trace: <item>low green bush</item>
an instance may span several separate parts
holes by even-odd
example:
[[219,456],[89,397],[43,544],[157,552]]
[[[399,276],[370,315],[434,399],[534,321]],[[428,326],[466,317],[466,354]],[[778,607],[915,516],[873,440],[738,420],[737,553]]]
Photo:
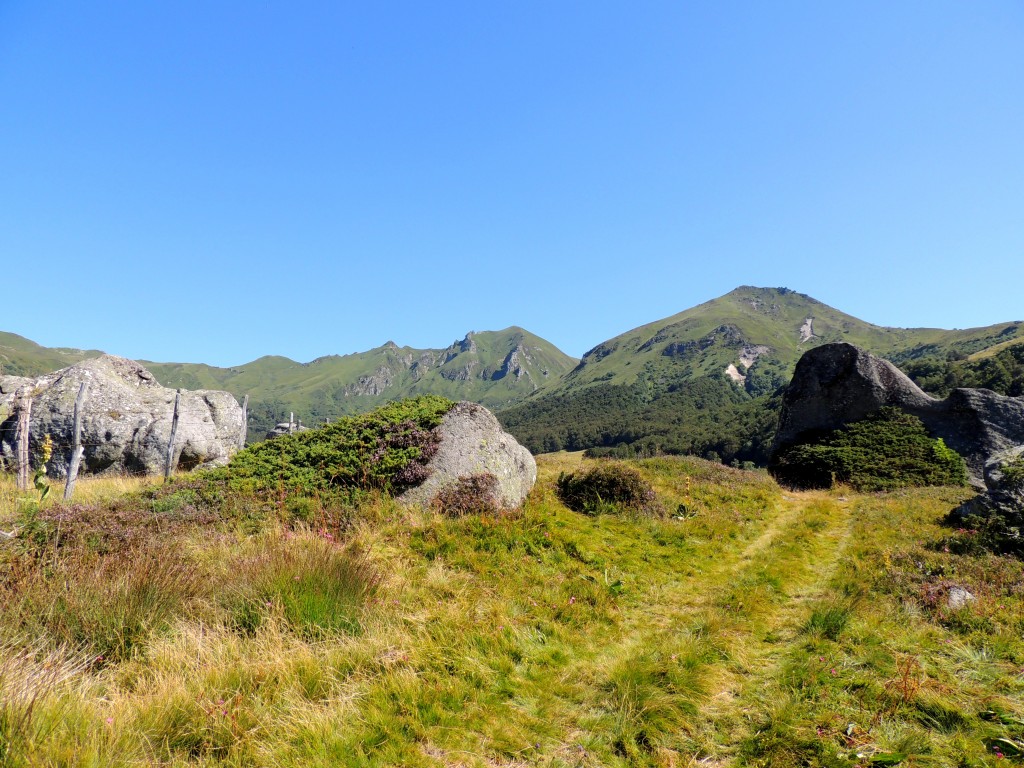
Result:
[[946,522],[957,527],[959,531],[944,543],[954,551],[967,554],[982,554],[987,553],[1006,554],[1024,558],[1024,455],[1002,468],[1002,477],[986,493],[968,501],[950,513]]
[[588,470],[559,474],[556,491],[561,501],[572,510],[593,514],[617,511],[622,508],[653,512],[657,510],[657,500],[652,488],[636,469],[621,463],[603,460]]
[[848,484],[859,491],[881,491],[910,486],[962,486],[967,484],[966,463],[940,439],[932,439],[920,419],[895,407],[885,407],[867,418],[830,432],[813,436],[803,443],[785,448],[774,457],[769,469],[780,484],[801,488],[826,488],[838,483]]
[[369,413],[341,419],[324,427],[268,440],[239,452],[226,467],[210,474],[211,480],[224,479],[233,491],[297,493],[312,495],[342,491],[361,491],[377,489],[396,494],[426,479],[426,465],[437,450],[437,437],[432,431],[456,403],[443,397],[426,395],[388,404]]

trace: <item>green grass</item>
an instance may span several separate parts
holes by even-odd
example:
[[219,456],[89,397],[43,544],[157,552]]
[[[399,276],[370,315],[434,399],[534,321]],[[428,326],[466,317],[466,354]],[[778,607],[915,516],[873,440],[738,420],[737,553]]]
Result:
[[[917,489],[865,496],[845,491],[786,493],[763,472],[745,472],[694,459],[664,458],[630,462],[653,488],[666,515],[587,515],[569,511],[556,497],[556,477],[591,465],[576,453],[540,457],[538,485],[521,511],[453,516],[401,507],[383,495],[363,499],[346,530],[329,529],[286,516],[246,520],[239,498],[222,498],[220,513],[137,540],[132,557],[96,550],[72,531],[61,549],[22,554],[16,546],[0,549],[5,588],[33,598],[34,611],[6,610],[0,617],[0,728],[4,728],[7,765],[122,766],[698,766],[981,766],[1013,763],[994,756],[1024,739],[1024,570],[1019,560],[943,552],[940,517],[964,496],[960,489]],[[952,585],[964,586],[978,599],[955,611],[943,600]],[[159,599],[145,586],[163,580]],[[98,648],[114,649],[98,664]],[[125,497],[116,509],[135,508]]]

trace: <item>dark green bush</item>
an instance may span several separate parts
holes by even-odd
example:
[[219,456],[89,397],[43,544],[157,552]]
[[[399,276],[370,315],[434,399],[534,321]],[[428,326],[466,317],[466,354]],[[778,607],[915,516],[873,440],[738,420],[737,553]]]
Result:
[[776,480],[785,485],[802,488],[827,488],[836,483],[846,483],[861,491],[878,491],[910,486],[961,486],[967,483],[966,466],[962,458],[939,439],[931,439],[921,420],[894,407],[887,407],[861,421],[852,423],[834,431],[814,436],[803,443],[785,448],[774,457],[770,469]]
[[312,495],[341,490],[382,490],[395,494],[426,479],[426,465],[437,449],[437,439],[432,431],[456,403],[442,397],[427,395],[389,404],[366,414],[345,418],[321,428],[275,438],[253,446],[237,454],[228,466],[209,475],[211,479],[225,479],[232,490]]
[[572,510],[594,514],[623,508],[654,512],[657,507],[656,497],[652,488],[636,469],[617,462],[603,461],[588,470],[561,474],[557,482],[557,493],[562,502]]

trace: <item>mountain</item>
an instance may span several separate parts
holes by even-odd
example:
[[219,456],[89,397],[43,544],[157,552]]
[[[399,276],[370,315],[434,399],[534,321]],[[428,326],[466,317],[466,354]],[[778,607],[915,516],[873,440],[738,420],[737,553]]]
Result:
[[557,381],[578,362],[545,340],[516,326],[500,331],[472,332],[444,349],[415,349],[390,342],[365,352],[322,357],[305,364],[282,357],[265,357],[231,369],[198,364],[145,362],[160,382],[169,387],[223,389],[240,397],[250,395],[250,434],[256,440],[291,411],[308,424],[321,423],[343,415],[367,411],[385,402],[424,393],[477,402],[495,410],[511,405]]
[[[390,343],[363,353],[323,357],[305,364],[282,357],[264,357],[238,367],[223,368],[191,363],[144,363],[166,387],[225,389],[240,398],[249,394],[250,437],[257,439],[292,412],[308,425],[373,408],[387,401],[427,392],[479,402],[496,411],[505,428],[534,452],[587,448],[622,454],[653,452],[687,453],[728,461],[764,463],[775,431],[780,389],[788,382],[797,361],[804,351],[827,342],[846,341],[894,362],[927,392],[943,397],[954,387],[982,387],[1013,396],[1024,395],[1024,324],[1018,321],[965,330],[887,328],[870,324],[790,289],[743,286],[723,296],[600,343],[578,361],[520,327],[471,334],[443,349],[415,349]],[[101,353],[95,351],[48,349],[13,334],[0,334],[0,363],[3,373],[42,374]]]
[[98,357],[103,353],[98,350],[83,350],[67,348],[48,348],[13,333],[0,332],[0,375],[29,376],[36,376],[51,372],[72,365],[85,359]]
[[960,360],[970,369],[972,356],[981,361],[990,351],[996,356],[1023,350],[1024,331],[1020,322],[963,330],[889,328],[872,325],[790,289],[743,286],[723,296],[654,323],[647,324],[597,345],[559,382],[498,414],[504,426],[533,451],[600,447],[690,453],[716,458],[763,462],[774,431],[778,390],[787,383],[798,359],[808,349],[827,342],[847,341],[913,371],[914,367],[934,374],[937,366],[945,382]]

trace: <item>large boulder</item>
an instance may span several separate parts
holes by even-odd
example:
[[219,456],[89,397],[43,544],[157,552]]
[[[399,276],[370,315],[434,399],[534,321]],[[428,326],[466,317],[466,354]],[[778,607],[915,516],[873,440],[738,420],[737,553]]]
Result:
[[865,418],[885,406],[894,406],[919,418],[934,437],[941,437],[947,445],[964,457],[972,486],[985,488],[996,457],[1015,451],[1024,444],[1024,399],[1005,396],[983,389],[955,389],[944,401],[931,397],[891,363],[847,343],[821,345],[805,353],[797,364],[792,381],[784,395],[773,455],[787,447],[801,442],[816,432],[829,431]]
[[[31,392],[30,447],[34,462],[45,435],[53,441],[54,453],[48,466],[51,476],[65,476],[72,448],[74,404],[83,381],[89,386],[83,410],[82,444],[84,449],[81,470],[85,473],[126,473],[155,474],[164,472],[176,392],[159,384],[150,372],[136,362],[106,354],[36,379],[0,376],[0,463],[11,469],[15,459],[16,422],[15,401],[18,391]],[[244,425],[242,410],[233,396],[225,391],[181,391],[174,455],[179,469],[224,465],[242,442]]]
[[409,504],[427,505],[432,502],[439,492],[454,485],[460,480],[488,474],[496,479],[494,494],[500,507],[510,509],[520,506],[535,483],[537,474],[536,463],[531,453],[504,430],[491,412],[481,405],[461,401],[445,415],[440,425],[435,428],[439,447],[426,466],[428,476],[423,482],[400,495],[399,500]]

